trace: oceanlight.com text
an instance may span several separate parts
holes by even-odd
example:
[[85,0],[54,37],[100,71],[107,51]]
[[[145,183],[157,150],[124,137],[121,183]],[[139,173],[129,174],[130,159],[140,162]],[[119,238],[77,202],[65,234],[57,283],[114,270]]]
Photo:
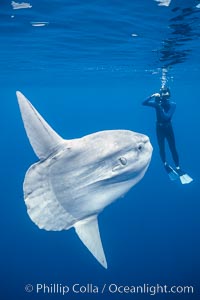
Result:
[[62,295],[73,294],[125,294],[123,295],[130,294],[146,294],[152,296],[159,294],[173,294],[171,295],[178,294],[194,294],[194,286],[184,285],[186,286],[178,285],[162,285],[158,284],[152,285],[153,284],[131,285],[122,285],[115,283],[104,284],[98,285],[91,283],[82,284],[78,283],[75,283],[71,285],[67,284],[55,283],[38,283],[34,285],[32,284],[28,284],[25,286],[25,290],[27,293],[44,294],[58,294]]

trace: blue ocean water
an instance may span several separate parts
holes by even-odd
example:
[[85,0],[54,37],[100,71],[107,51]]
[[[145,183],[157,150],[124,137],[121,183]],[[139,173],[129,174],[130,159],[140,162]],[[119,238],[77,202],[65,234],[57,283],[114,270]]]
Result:
[[[124,298],[145,299],[153,297],[148,293],[139,294],[123,293],[69,293],[63,296],[59,293],[47,293],[25,292],[26,284],[43,284],[84,285],[91,284],[101,287],[105,284],[115,284],[121,286],[147,285],[194,286],[194,294],[177,293],[171,298],[169,294],[160,293],[154,296],[158,299],[199,299],[200,295],[199,280],[200,276],[199,199],[200,192],[199,171],[200,124],[199,111],[200,28],[199,24],[200,2],[193,0],[156,1],[152,0],[139,1],[117,0],[32,1],[23,8],[21,3],[2,0],[0,4],[0,46],[1,128],[1,260],[1,299],[101,299],[105,298],[118,299]],[[37,161],[26,136],[23,126],[15,94],[16,90],[23,92],[57,132],[66,139],[77,138],[93,132],[108,129],[127,129],[147,134],[154,148],[151,164],[143,180],[124,197],[105,209],[99,217],[99,225],[109,269],[103,269],[82,244],[73,231],[51,232],[40,230],[29,218],[23,198],[23,182],[25,173],[30,165]],[[181,165],[194,179],[192,183],[184,186],[177,182],[171,182],[164,171],[160,158],[155,133],[155,111],[140,104],[149,95],[159,90],[163,79],[171,89],[172,99],[178,104],[173,122]]]

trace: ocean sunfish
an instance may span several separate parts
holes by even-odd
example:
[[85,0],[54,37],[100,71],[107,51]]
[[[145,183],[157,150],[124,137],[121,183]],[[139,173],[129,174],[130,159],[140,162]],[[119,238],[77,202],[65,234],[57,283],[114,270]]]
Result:
[[31,166],[26,173],[23,186],[25,203],[27,207],[27,211],[32,221],[41,229],[58,231],[62,230],[66,230],[74,227],[77,234],[83,243],[103,267],[107,268],[107,264],[100,236],[97,217],[104,208],[126,193],[133,186],[142,179],[147,169],[151,159],[152,149],[149,139],[146,135],[141,134],[127,130],[107,130],[94,133],[85,136],[81,138],[66,140],[61,137],[53,130],[21,92],[17,92],[17,96],[24,125],[27,135],[35,153],[40,160]]

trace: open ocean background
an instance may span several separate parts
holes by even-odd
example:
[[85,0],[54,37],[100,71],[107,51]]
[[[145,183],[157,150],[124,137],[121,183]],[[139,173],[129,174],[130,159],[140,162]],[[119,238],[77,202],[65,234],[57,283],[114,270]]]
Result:
[[[199,83],[200,61],[200,1],[190,0],[159,1],[149,0],[84,0],[73,0],[32,1],[24,9],[14,2],[0,0],[0,51],[1,135],[1,201],[0,292],[2,300],[13,299],[140,299],[200,299],[200,182],[199,178],[200,158],[200,108]],[[127,195],[110,206],[99,216],[99,225],[109,270],[103,269],[82,244],[73,230],[58,232],[49,232],[39,229],[29,218],[23,198],[22,188],[25,172],[37,159],[32,150],[24,130],[15,93],[19,89],[32,103],[55,130],[66,139],[77,138],[97,131],[111,129],[128,129],[146,134],[150,137],[154,150],[150,166],[143,180],[130,191]],[[181,166],[195,179],[191,184],[183,186],[180,182],[171,182],[164,171],[159,155],[155,133],[155,113],[152,109],[144,107],[140,104],[146,97],[160,89],[163,68],[167,70],[166,80],[171,89],[172,99],[178,104],[173,122]],[[114,283],[121,285],[192,285],[196,293],[188,295],[178,294],[172,296],[160,294],[153,297],[148,294],[76,294],[70,293],[64,296],[57,294],[25,293],[25,285],[38,283],[73,285],[74,283],[99,285]]]

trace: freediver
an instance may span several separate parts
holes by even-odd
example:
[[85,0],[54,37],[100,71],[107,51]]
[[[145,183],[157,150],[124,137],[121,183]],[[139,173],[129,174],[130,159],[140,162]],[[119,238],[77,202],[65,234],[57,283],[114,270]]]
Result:
[[[175,138],[171,120],[175,111],[176,107],[176,103],[169,100],[171,96],[170,89],[165,86],[161,88],[159,93],[155,93],[146,99],[142,104],[146,106],[150,106],[156,109],[156,114],[157,119],[156,124],[156,132],[158,144],[160,152],[160,156],[163,163],[165,169],[168,174],[170,179],[173,180],[180,178],[181,183],[184,184],[190,183],[193,179],[180,168],[179,161],[179,156],[176,147]],[[173,168],[168,164],[166,160],[165,145],[165,140],[167,140],[169,147],[175,166],[175,168]]]

